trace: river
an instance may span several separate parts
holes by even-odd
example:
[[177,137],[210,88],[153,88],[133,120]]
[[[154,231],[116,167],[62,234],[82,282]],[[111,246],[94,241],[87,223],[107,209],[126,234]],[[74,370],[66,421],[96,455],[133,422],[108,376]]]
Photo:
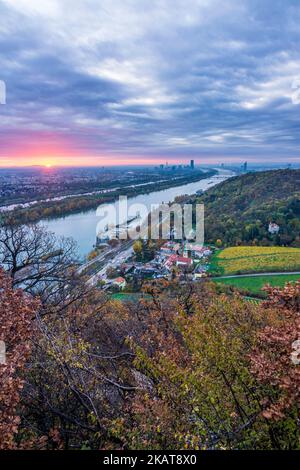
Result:
[[[54,233],[58,236],[71,237],[76,241],[78,254],[82,259],[92,250],[96,240],[96,229],[99,219],[96,214],[96,210],[85,211],[50,220],[42,220],[40,223],[44,225],[46,229]],[[218,174],[209,178],[180,186],[170,188],[159,191],[155,191],[148,194],[141,194],[127,200],[131,204],[144,204],[150,210],[152,204],[158,204],[172,202],[177,197],[185,194],[190,195],[195,193],[200,190],[204,191],[226,179],[235,175],[232,171],[223,169],[218,169]],[[115,201],[114,206],[118,204]]]

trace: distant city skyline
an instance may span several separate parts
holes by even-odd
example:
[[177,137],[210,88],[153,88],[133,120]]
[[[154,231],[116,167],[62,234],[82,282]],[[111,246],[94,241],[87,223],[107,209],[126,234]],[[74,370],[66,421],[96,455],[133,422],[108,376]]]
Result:
[[2,0],[0,4],[0,80],[6,88],[6,104],[0,104],[0,167],[41,165],[46,166],[158,165],[168,160],[169,164],[188,164],[195,159],[195,165],[227,163],[243,164],[300,163],[300,2],[293,0],[246,0],[242,2],[211,0],[134,0],[43,0]]

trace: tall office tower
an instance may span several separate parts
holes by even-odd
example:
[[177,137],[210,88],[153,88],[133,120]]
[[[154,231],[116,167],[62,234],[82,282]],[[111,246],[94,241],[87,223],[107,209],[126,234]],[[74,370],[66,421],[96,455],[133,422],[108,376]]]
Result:
[[247,163],[246,161],[243,165],[243,171],[246,172],[247,172]]
[[194,160],[191,160],[190,163],[190,168],[193,169],[194,169]]

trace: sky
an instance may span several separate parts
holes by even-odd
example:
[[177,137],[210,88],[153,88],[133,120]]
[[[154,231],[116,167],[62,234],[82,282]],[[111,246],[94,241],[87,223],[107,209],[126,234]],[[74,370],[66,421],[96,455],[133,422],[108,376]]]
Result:
[[192,157],[197,163],[234,162],[300,162],[300,0],[11,0],[0,0],[0,104],[0,124],[0,166],[41,164],[46,165],[105,165],[140,164],[187,161]]

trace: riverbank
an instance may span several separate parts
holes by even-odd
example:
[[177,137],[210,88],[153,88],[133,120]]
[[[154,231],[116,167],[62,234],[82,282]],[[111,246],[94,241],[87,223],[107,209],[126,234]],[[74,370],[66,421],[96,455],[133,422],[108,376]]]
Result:
[[59,202],[68,199],[84,197],[89,196],[101,195],[118,191],[122,191],[131,188],[135,188],[145,186],[152,184],[161,184],[166,182],[171,181],[175,183],[177,179],[181,179],[184,177],[176,177],[169,179],[163,179],[151,181],[144,181],[138,182],[134,184],[126,184],[120,185],[116,187],[104,187],[98,190],[80,192],[68,194],[62,194],[59,196],[55,196],[51,197],[25,201],[26,202],[18,202],[0,205],[0,212],[10,212],[16,210],[27,209],[33,206],[49,203]]
[[[54,233],[58,236],[67,237],[72,237],[77,243],[79,256],[83,258],[91,251],[96,241],[97,226],[99,222],[99,216],[97,216],[95,208],[90,210],[78,212],[65,216],[53,219],[43,219],[41,222],[46,229]],[[150,210],[152,204],[160,204],[164,202],[173,202],[178,196],[195,194],[198,190],[205,191],[228,178],[234,176],[234,173],[228,170],[219,169],[213,176],[209,176],[206,172],[206,177],[198,181],[185,183],[179,186],[175,186],[165,189],[161,187],[157,190],[146,193],[135,195],[128,201],[131,205],[142,204]],[[117,211],[117,201],[112,203]]]
[[131,198],[139,195],[148,194],[157,191],[158,184],[160,191],[166,189],[196,182],[209,178],[217,174],[217,170],[210,170],[206,172],[198,172],[184,176],[158,182],[145,183],[138,185],[131,185],[127,187],[115,188],[110,191],[104,191],[99,193],[95,192],[73,197],[57,198],[42,202],[38,202],[32,206],[18,207],[11,211],[7,212],[4,211],[0,214],[4,220],[11,224],[28,223],[37,222],[41,220],[49,220],[67,216],[73,214],[91,210],[97,208],[100,204],[113,203],[119,196],[121,191],[124,196]]

